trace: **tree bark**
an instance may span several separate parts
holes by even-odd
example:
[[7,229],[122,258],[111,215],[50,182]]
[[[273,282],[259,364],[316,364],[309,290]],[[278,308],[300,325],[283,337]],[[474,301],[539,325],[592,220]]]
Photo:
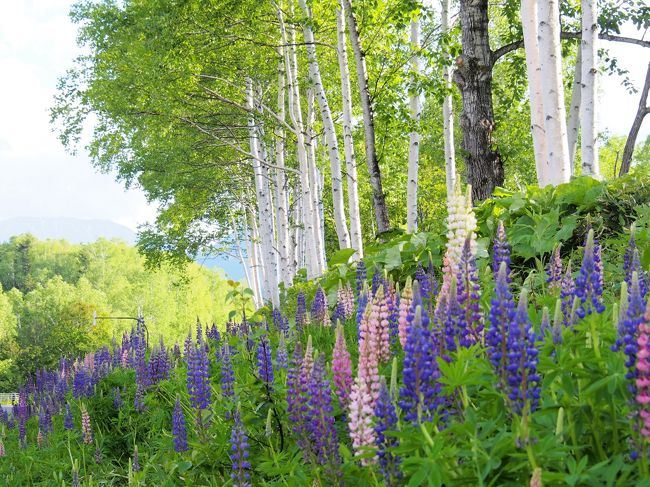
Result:
[[531,117],[531,128],[538,185],[543,187],[549,184],[549,173],[544,124],[544,115],[542,99],[542,87],[540,57],[538,38],[537,0],[521,0],[521,16],[525,49],[528,80]]
[[539,39],[542,82],[542,99],[544,111],[547,157],[549,166],[549,183],[555,185],[568,182],[570,178],[569,156],[563,83],[561,72],[560,30],[559,17],[559,5],[558,0],[540,1],[538,5]]
[[303,12],[307,19],[303,24],[303,32],[309,65],[309,73],[319,107],[323,124],[328,155],[330,163],[332,186],[333,209],[336,231],[339,245],[341,249],[350,247],[350,238],[345,211],[341,165],[338,142],[331,112],[325,90],[322,81],[316,50],[313,32],[310,26],[311,12],[307,5],[306,0],[298,0]]
[[472,185],[472,197],[475,202],[490,197],[495,187],[502,184],[504,180],[503,164],[498,150],[492,148],[492,134],[495,127],[492,96],[492,66],[488,32],[488,0],[460,0],[460,16],[462,39],[462,54],[457,60],[453,78],[461,93],[463,106],[460,118],[460,125],[463,132],[462,148],[464,152],[468,183]]
[[[268,182],[268,170],[261,161],[266,160],[266,154],[262,147],[258,129],[252,113],[248,122],[250,142],[250,150],[253,157],[252,163],[256,190],[256,196],[258,207],[258,215],[260,234],[262,271],[264,286],[267,291],[267,297],[274,307],[279,307],[278,277],[277,258],[274,246],[273,214],[271,200],[270,190]],[[252,80],[246,79],[248,108],[254,111],[254,93]]]
[[347,178],[348,206],[350,222],[351,247],[356,250],[355,258],[363,258],[363,248],[357,177],[357,171],[352,130],[352,101],[346,42],[346,32],[343,5],[341,9],[337,9],[337,50],[341,83],[343,122],[343,136]]
[[[281,125],[277,125],[275,129],[275,176],[274,180],[276,217],[276,229],[281,280],[287,287],[291,284],[293,275],[295,271],[291,265],[291,240],[289,236],[288,202],[285,173],[285,132]],[[286,80],[283,60],[281,58],[278,69],[278,116],[283,122],[285,119],[285,102]]]
[[320,275],[320,268],[315,250],[317,241],[315,233],[314,214],[316,210],[313,206],[309,178],[309,167],[307,157],[307,151],[305,143],[305,135],[299,89],[295,75],[295,66],[297,62],[295,50],[295,37],[293,29],[290,45],[283,18],[281,6],[277,7],[277,12],[283,48],[289,96],[289,110],[290,118],[295,129],[296,139],[296,149],[300,172],[300,196],[302,208],[302,223],[304,227],[304,245],[309,251],[305,253],[305,265],[307,272],[307,277],[311,279]]
[[582,129],[581,146],[581,152],[582,174],[596,177],[600,177],[600,173],[597,140],[597,127],[596,123],[597,101],[596,95],[598,72],[597,64],[598,58],[597,52],[598,46],[598,16],[596,0],[582,0],[582,29],[581,50],[582,58],[581,81],[581,95],[580,116]]
[[637,112],[628,136],[624,149],[619,176],[621,176],[628,173],[629,171],[637,137],[644,118],[650,111],[650,106],[647,105],[648,96],[650,89],[650,62],[648,66],[644,86],[641,95]]
[[[451,93],[453,68],[450,66],[445,66],[443,74],[445,82],[445,86],[448,91],[443,101],[443,124],[444,140],[445,168],[447,195],[448,201],[453,197],[456,181],[455,145],[454,144],[454,128],[453,101]],[[444,36],[448,35],[450,28],[450,23],[449,0],[442,0],[441,9],[441,31]]]
[[[420,142],[419,125],[421,113],[421,95],[419,90],[410,93],[410,116],[416,128],[409,134],[409,149],[407,179],[407,232],[412,233],[417,231],[417,207],[419,156],[419,146]],[[419,51],[420,45],[420,24],[418,18],[410,23],[410,39],[411,47],[414,52],[412,65],[411,69],[416,78],[421,72]]]
[[578,49],[577,54],[572,87],[572,92],[567,125],[569,156],[571,175],[575,173],[575,163],[574,165],[578,137],[580,128],[581,85],[582,67],[582,58],[581,49]]
[[347,16],[349,33],[355,59],[357,78],[364,123],[366,158],[370,182],[373,194],[373,204],[378,233],[386,231],[390,228],[390,223],[382,185],[381,173],[376,152],[374,121],[374,115],[371,103],[365,59],[365,55],[361,47],[357,22],[352,7],[350,0],[342,0]]
[[254,211],[248,213],[249,239],[249,250],[248,248],[252,287],[256,306],[262,306],[264,302],[264,295],[266,292],[262,287],[260,276],[260,260],[259,241],[256,222],[256,217]]

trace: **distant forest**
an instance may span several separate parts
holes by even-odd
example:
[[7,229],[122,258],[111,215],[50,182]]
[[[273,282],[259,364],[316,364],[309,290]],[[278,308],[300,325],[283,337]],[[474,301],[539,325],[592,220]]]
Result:
[[27,376],[42,368],[55,368],[61,356],[74,357],[108,344],[113,336],[119,341],[124,330],[130,330],[134,322],[129,320],[108,320],[101,317],[135,317],[142,313],[153,342],[162,339],[169,345],[182,340],[197,319],[208,324],[224,322],[228,317],[223,304],[230,287],[221,273],[192,263],[182,270],[166,267],[156,270],[145,270],[145,259],[139,255],[136,249],[120,241],[100,239],[90,244],[74,244],[61,240],[40,241],[30,235],[20,235],[0,245],[0,390],[7,390]]

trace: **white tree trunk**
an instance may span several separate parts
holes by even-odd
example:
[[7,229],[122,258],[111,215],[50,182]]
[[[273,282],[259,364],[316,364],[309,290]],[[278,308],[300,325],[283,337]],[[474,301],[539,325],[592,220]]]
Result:
[[262,306],[264,301],[264,294],[261,284],[259,262],[259,249],[257,232],[254,212],[251,212],[248,216],[249,238],[248,254],[249,258],[252,289],[253,290],[256,307]]
[[314,251],[316,255],[318,267],[317,269],[318,275],[322,274],[326,267],[325,261],[324,240],[324,223],[321,214],[322,195],[321,195],[322,187],[319,180],[319,172],[316,163],[316,138],[314,130],[315,116],[315,96],[313,88],[307,88],[307,110],[306,141],[307,155],[311,192],[311,199],[315,232],[314,233],[315,240]]
[[550,183],[550,172],[545,133],[544,108],[542,98],[542,78],[540,52],[540,46],[538,40],[538,0],[521,0],[521,17],[526,58],[531,118],[531,129],[538,185],[543,187]]
[[[407,179],[407,232],[412,233],[417,231],[417,205],[418,183],[419,155],[419,147],[420,141],[419,126],[421,111],[420,91],[410,93],[410,114],[416,129],[409,134],[409,149]],[[420,25],[419,20],[411,21],[410,28],[410,41],[412,50],[416,52],[420,50]],[[414,55],[411,69],[416,78],[420,73],[420,58],[419,53]]]
[[[276,229],[278,249],[278,253],[280,265],[280,279],[287,287],[291,284],[293,275],[296,271],[292,268],[290,255],[292,254],[291,245],[291,240],[289,236],[288,205],[288,200],[286,188],[285,168],[285,132],[279,123],[275,130],[275,177],[274,181],[275,195],[276,221]],[[280,61],[278,71],[278,117],[283,123],[285,120],[285,90],[286,92],[284,65],[283,61]]]
[[[273,214],[268,177],[268,171],[266,165],[261,162],[265,160],[265,155],[259,136],[259,132],[254,118],[251,114],[248,121],[250,142],[250,150],[252,157],[258,209],[258,218],[259,222],[262,270],[264,287],[268,292],[267,296],[275,308],[280,306],[278,284],[278,275],[277,258],[274,246]],[[252,81],[247,78],[246,83],[248,108],[252,111],[255,107]]]
[[[443,101],[443,121],[444,143],[447,197],[449,201],[452,198],[454,193],[456,181],[455,146],[454,145],[454,126],[453,101],[451,93],[452,84],[453,69],[451,65],[444,68],[443,76],[445,81],[445,85],[448,92]],[[443,35],[447,35],[450,29],[450,21],[449,0],[442,0],[441,19],[441,30]]]
[[596,96],[598,68],[597,69],[598,27],[598,13],[596,0],[582,0],[582,28],[581,51],[582,56],[581,77],[581,93],[580,116],[582,129],[581,146],[581,152],[582,174],[596,177],[600,177],[597,137],[596,114],[597,103]]
[[363,248],[357,177],[357,171],[352,130],[352,107],[351,88],[347,54],[345,18],[342,5],[337,11],[337,48],[341,85],[343,121],[343,136],[347,178],[348,205],[350,224],[351,247],[357,251],[354,257],[363,258]]
[[561,71],[559,0],[547,0],[538,2],[539,40],[542,81],[542,100],[544,111],[547,156],[548,160],[548,183],[556,185],[570,181],[570,170],[563,83]]
[[574,79],[572,85],[572,92],[567,125],[569,154],[571,173],[573,175],[575,171],[575,158],[577,142],[580,128],[580,115],[581,97],[582,85],[581,81],[582,69],[582,57],[581,50],[579,47],[577,54],[574,75]]
[[301,216],[304,233],[304,246],[311,250],[305,254],[305,265],[307,272],[307,277],[311,279],[319,275],[319,267],[316,252],[312,251],[315,247],[316,243],[313,214],[316,210],[313,206],[311,196],[311,190],[309,182],[309,170],[300,96],[299,89],[295,75],[295,69],[297,62],[295,48],[295,31],[291,31],[290,45],[282,15],[282,7],[278,6],[277,13],[280,29],[284,55],[289,97],[289,114],[296,133],[296,149],[300,172],[300,197],[302,208]]
[[309,65],[309,73],[321,115],[325,137],[325,142],[330,163],[332,186],[333,210],[339,248],[350,248],[350,239],[345,212],[341,163],[337,138],[334,123],[324,87],[322,81],[313,32],[310,25],[311,17],[311,12],[307,5],[306,0],[299,0],[300,5],[308,21],[303,23],[303,31]]

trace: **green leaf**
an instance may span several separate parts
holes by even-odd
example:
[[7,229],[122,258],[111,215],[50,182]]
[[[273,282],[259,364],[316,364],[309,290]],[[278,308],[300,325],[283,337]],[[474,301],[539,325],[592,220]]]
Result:
[[329,261],[329,265],[332,266],[340,264],[347,264],[351,256],[356,252],[355,249],[348,248],[344,249],[341,249],[335,252],[331,257]]

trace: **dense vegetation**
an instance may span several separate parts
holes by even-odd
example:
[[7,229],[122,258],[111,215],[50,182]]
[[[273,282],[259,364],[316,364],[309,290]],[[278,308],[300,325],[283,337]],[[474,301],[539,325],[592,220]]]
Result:
[[[608,218],[608,196],[618,190],[616,202],[625,203],[625,194],[643,199],[644,179],[631,176],[618,186],[580,178],[550,194],[535,189],[490,200],[478,209],[478,223],[464,195],[456,195],[450,208],[443,266],[428,261],[441,240],[422,233],[394,243],[402,253],[380,248],[348,272],[347,258],[331,265],[339,277],[329,302],[323,287],[332,277],[297,284],[280,309],[235,314],[217,327],[198,325],[182,343],[147,341],[144,329],[138,325],[99,351],[64,360],[52,372],[41,371],[25,385],[12,415],[3,419],[5,459],[0,465],[0,479],[21,484],[138,485],[542,485],[650,485],[647,462],[649,365],[646,264],[650,243],[646,200],[625,217],[635,222],[633,235],[627,222]],[[565,242],[562,261],[559,247],[537,250],[521,218],[568,212],[579,216],[571,230],[555,229]],[[233,314],[246,308],[251,293],[234,287],[228,297]],[[490,240],[475,243],[474,227]],[[499,218],[511,224],[504,229],[497,224]]]
[[61,357],[74,357],[93,351],[132,326],[133,320],[110,320],[105,317],[145,317],[150,337],[157,339],[161,336],[167,341],[179,340],[198,317],[208,323],[222,322],[228,317],[222,306],[230,287],[219,273],[194,264],[180,271],[165,267],[155,271],[146,271],[143,259],[135,249],[119,241],[100,240],[91,244],[76,245],[61,241],[39,241],[29,235],[22,235],[0,245],[0,382],[2,390],[10,391],[39,369],[56,367]]

